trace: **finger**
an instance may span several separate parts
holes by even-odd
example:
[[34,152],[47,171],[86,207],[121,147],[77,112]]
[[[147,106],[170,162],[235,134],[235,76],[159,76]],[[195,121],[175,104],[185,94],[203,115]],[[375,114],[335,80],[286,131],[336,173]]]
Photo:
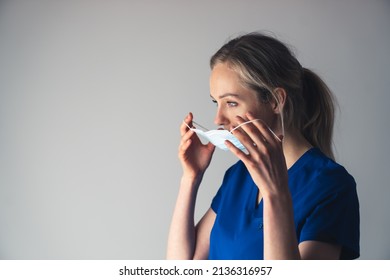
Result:
[[215,146],[210,142],[206,144],[207,149],[211,152],[213,153],[215,149]]
[[[239,116],[236,117],[236,118],[238,122],[241,126],[233,132],[233,133],[246,148],[250,154],[254,153],[255,151],[259,149],[259,148],[264,149],[266,143],[265,138],[257,127],[258,126],[254,125],[255,122],[251,123],[247,123],[246,122],[248,121],[243,118]],[[247,124],[242,125],[243,123]]]
[[[257,144],[255,142],[245,131],[238,129],[237,130],[233,132],[234,136],[238,139],[245,148],[247,153],[253,156],[254,154],[259,152],[259,148]],[[264,149],[264,147],[261,147],[261,149]]]
[[228,140],[227,139],[224,143],[232,153],[236,156],[242,161],[245,163],[247,158],[247,154],[246,154],[242,151],[239,149]]
[[189,140],[184,143],[180,146],[179,150],[179,154],[180,158],[181,156],[185,158],[187,158],[190,153],[191,153],[191,149],[193,142],[190,138]]
[[237,116],[237,121],[241,122],[241,126],[242,130],[246,132],[251,138],[254,144],[255,143],[258,147],[263,147],[269,143],[275,143],[275,139],[280,140],[267,125],[263,121],[259,119],[255,119],[250,113],[247,113],[246,115],[251,123],[248,123],[248,121],[244,122],[242,122],[246,120],[244,118]]
[[192,130],[189,130],[182,136],[181,141],[181,145],[183,144],[192,138],[192,136],[196,133]]
[[284,137],[278,136],[276,135],[266,123],[259,119],[255,119],[253,115],[249,112],[245,114],[247,116],[249,120],[257,120],[253,122],[253,125],[257,127],[260,131],[264,137],[264,140],[267,142],[274,142],[276,139],[278,142],[282,142],[282,138]]
[[193,126],[192,123],[193,116],[191,112],[185,117],[185,118],[181,124],[180,129],[180,133],[182,137],[189,129],[188,126],[191,127]]
[[184,134],[184,135],[181,139],[179,146],[179,151],[184,153],[190,146],[193,141],[192,141],[191,137],[193,136],[194,132],[190,130],[188,132]]
[[197,145],[202,145],[202,143],[200,139],[196,133],[196,132],[187,128],[187,129],[182,136],[181,143],[180,145],[182,145],[190,139],[191,139],[191,142]]
[[179,146],[179,153],[180,153],[184,154],[188,149],[190,146],[192,142],[191,139],[186,140],[188,141],[182,142]]

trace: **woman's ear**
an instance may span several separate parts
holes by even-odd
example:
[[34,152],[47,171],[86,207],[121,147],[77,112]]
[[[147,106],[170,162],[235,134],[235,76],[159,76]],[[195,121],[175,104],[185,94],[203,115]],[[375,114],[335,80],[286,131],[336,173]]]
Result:
[[274,99],[272,103],[272,108],[275,113],[279,113],[282,114],[284,106],[286,102],[287,96],[287,92],[282,88],[278,87],[273,91]]

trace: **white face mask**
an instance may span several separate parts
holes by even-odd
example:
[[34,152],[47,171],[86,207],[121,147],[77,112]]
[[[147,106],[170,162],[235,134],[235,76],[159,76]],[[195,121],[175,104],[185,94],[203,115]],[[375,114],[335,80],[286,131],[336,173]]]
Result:
[[204,138],[211,142],[212,144],[221,149],[227,151],[228,147],[225,145],[225,141],[228,140],[234,145],[238,148],[243,151],[246,151],[245,147],[241,144],[241,143],[232,133],[227,130],[215,130],[203,131],[199,129],[191,128],[189,129],[193,130],[199,136]]
[[[248,152],[244,146],[232,133],[233,131],[243,125],[254,122],[254,121],[258,121],[260,119],[255,119],[250,121],[245,122],[234,128],[231,131],[219,129],[220,130],[211,130],[203,131],[199,129],[193,128],[190,127],[186,124],[188,128],[195,132],[197,135],[202,137],[206,139],[214,145],[219,148],[226,151],[230,149],[225,145],[225,141],[228,140],[235,146],[239,149],[244,152]],[[205,128],[200,125],[193,121],[193,123],[200,127]],[[276,138],[280,140],[273,132],[274,131],[270,130],[274,135]]]

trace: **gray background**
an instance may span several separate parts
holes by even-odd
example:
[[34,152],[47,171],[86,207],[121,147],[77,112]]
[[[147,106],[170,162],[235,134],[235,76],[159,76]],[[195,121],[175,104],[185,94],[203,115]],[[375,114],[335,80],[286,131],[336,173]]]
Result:
[[[197,121],[212,128],[215,109],[209,98],[209,57],[229,38],[251,31],[269,31],[292,46],[298,58],[305,67],[311,68],[324,78],[338,98],[339,108],[335,130],[336,159],[353,174],[358,184],[361,208],[361,259],[390,259],[388,200],[390,196],[389,183],[389,129],[390,1],[329,0],[319,1],[304,0],[294,1],[86,1],[0,1],[0,259],[163,259],[170,220],[176,196],[181,170],[177,157],[180,123],[188,111],[192,111]],[[220,184],[225,169],[237,160],[228,152],[216,151],[198,198],[197,219],[209,207],[210,201]]]

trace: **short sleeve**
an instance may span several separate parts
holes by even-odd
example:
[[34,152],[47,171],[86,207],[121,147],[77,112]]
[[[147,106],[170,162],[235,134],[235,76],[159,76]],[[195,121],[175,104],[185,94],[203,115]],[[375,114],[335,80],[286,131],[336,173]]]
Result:
[[348,187],[344,188],[340,191],[332,194],[318,204],[306,220],[300,235],[300,242],[308,240],[313,240],[338,244],[342,246],[341,259],[355,259],[359,257],[359,241],[360,235],[359,231],[360,227],[359,222],[359,205],[355,185],[349,185]]
[[217,193],[214,197],[212,201],[211,206],[212,209],[217,215],[219,207],[221,199],[221,188],[220,188]]

